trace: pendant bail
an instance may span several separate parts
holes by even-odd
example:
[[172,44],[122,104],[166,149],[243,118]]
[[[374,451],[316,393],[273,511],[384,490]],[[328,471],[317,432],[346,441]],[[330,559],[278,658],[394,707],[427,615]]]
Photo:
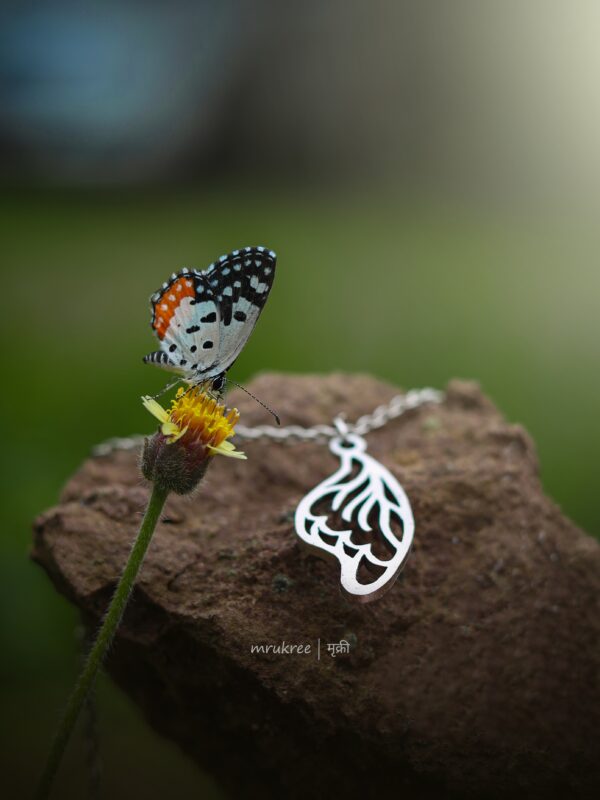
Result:
[[344,418],[345,415],[339,414],[334,418],[333,423],[337,430],[339,435],[342,440],[346,440],[350,431],[350,429]]

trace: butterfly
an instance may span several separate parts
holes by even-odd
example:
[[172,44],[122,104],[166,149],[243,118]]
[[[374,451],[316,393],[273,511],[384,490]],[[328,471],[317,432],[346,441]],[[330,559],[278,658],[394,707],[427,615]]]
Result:
[[210,383],[217,392],[223,387],[226,372],[233,364],[251,334],[268,297],[275,275],[276,253],[263,247],[246,247],[221,257],[204,270],[183,268],[172,276],[150,299],[152,312],[151,326],[160,341],[160,349],[145,356],[142,360],[175,373],[183,380],[192,384]]

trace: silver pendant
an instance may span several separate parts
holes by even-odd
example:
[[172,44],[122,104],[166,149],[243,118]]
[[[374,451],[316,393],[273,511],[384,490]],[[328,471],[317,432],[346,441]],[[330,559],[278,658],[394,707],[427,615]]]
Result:
[[295,512],[295,528],[299,537],[317,555],[336,558],[341,568],[341,587],[345,593],[361,602],[368,602],[378,598],[393,586],[407,558],[414,536],[414,519],[409,501],[400,484],[382,464],[367,454],[365,440],[356,434],[348,433],[336,422],[342,435],[330,440],[329,449],[341,460],[339,469],[309,492],[300,502]]

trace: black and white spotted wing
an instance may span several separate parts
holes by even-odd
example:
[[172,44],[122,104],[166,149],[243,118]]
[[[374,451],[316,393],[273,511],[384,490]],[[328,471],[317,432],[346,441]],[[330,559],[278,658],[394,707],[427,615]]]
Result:
[[160,350],[145,357],[145,363],[152,363],[179,374],[187,381],[198,382],[215,378],[227,371],[239,354],[250,335],[267,300],[275,275],[276,256],[274,252],[263,247],[247,247],[223,256],[203,271],[185,268],[171,277],[151,299],[153,315],[151,325],[161,343]]

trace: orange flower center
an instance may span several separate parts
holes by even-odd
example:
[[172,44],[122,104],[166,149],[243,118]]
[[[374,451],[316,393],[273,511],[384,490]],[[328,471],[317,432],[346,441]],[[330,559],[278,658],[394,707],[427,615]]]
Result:
[[186,430],[182,438],[211,446],[217,447],[234,434],[234,429],[239,417],[239,413],[236,408],[228,411],[225,406],[209,395],[195,387],[186,391],[180,389],[169,410],[169,419],[181,430]]

